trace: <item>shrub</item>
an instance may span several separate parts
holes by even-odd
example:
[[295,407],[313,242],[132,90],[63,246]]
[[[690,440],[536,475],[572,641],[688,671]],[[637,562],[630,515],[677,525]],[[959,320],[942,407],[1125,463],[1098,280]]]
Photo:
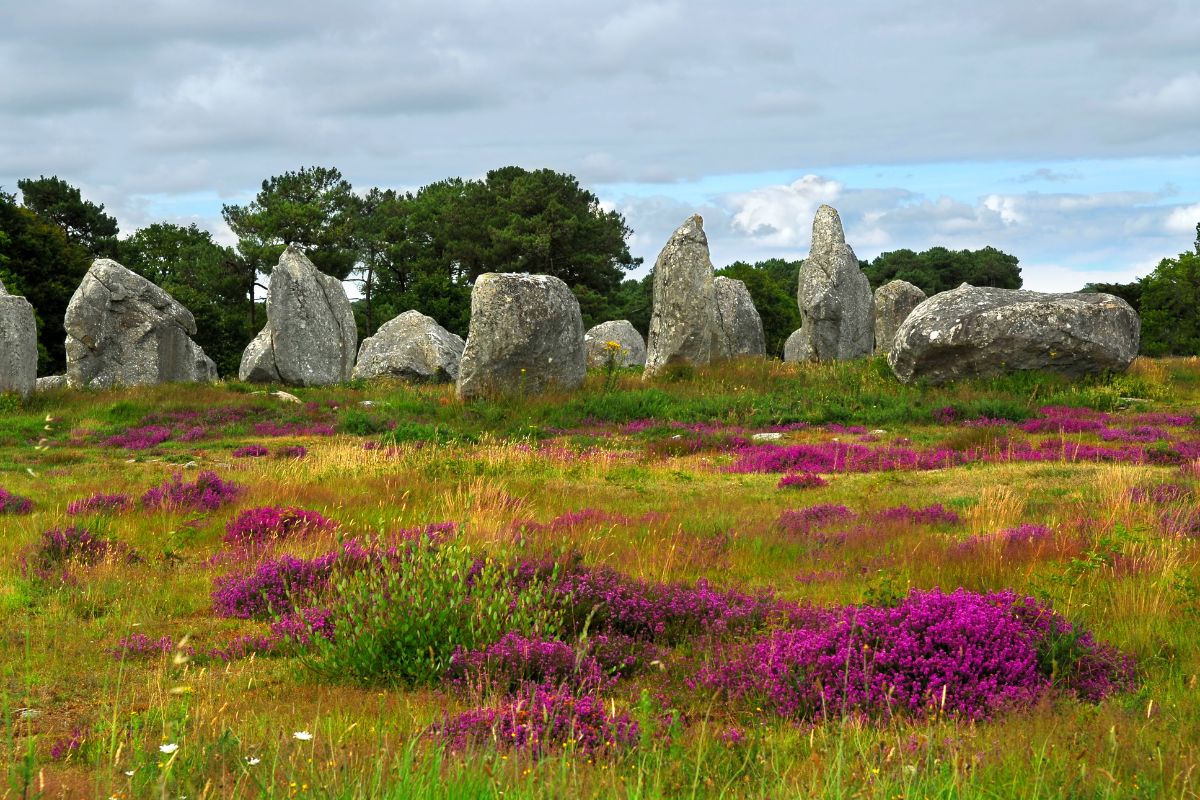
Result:
[[1133,685],[1132,661],[1111,648],[1105,647],[1035,600],[1004,592],[983,595],[960,589],[952,593],[914,591],[896,607],[847,607],[798,629],[773,632],[742,649],[731,658],[702,672],[698,682],[769,709],[784,717],[808,719],[855,713],[948,713],[968,718],[982,718],[1004,709],[1032,704],[1053,686],[1089,700]]
[[396,681],[411,685],[434,683],[444,675],[455,652],[475,650],[498,640],[508,630],[524,635],[553,635],[559,627],[559,611],[541,579],[534,577],[520,587],[514,584],[511,573],[493,561],[476,562],[468,549],[451,543],[435,547],[413,547],[394,559],[384,559],[365,569],[339,570],[331,585],[333,641],[316,641],[314,666],[318,671],[367,682]]
[[245,510],[227,524],[223,542],[230,544],[243,544],[262,545],[275,540],[302,538],[318,533],[332,531],[337,524],[317,512],[294,507],[261,507]]
[[148,490],[141,498],[141,504],[145,509],[211,511],[235,500],[241,493],[242,487],[231,482],[223,481],[214,471],[204,471],[199,474],[194,482],[184,483],[181,473],[175,473],[170,480]]
[[573,749],[587,753],[625,748],[637,743],[639,727],[626,713],[609,715],[600,697],[593,694],[577,696],[565,687],[549,685],[529,686],[527,693],[499,706],[474,709],[449,718],[431,728],[431,732],[454,750],[463,750],[473,746],[493,745],[500,748],[526,750],[536,755]]
[[0,487],[0,514],[4,514],[21,515],[30,513],[33,508],[33,502],[28,498],[13,494]]
[[231,454],[233,458],[253,458],[264,457],[269,454],[269,449],[263,445],[251,444],[234,449]]
[[67,506],[67,512],[70,516],[93,513],[118,513],[128,510],[132,504],[130,498],[124,494],[113,494],[95,493],[86,498],[73,501]]

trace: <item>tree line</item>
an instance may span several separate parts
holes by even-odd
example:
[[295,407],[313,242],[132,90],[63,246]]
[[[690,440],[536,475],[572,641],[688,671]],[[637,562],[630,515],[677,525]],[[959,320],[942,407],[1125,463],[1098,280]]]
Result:
[[[531,272],[557,276],[573,289],[587,327],[611,319],[629,319],[645,336],[650,322],[653,275],[634,280],[626,276],[642,262],[627,249],[631,230],[620,213],[606,208],[570,174],[510,166],[491,171],[481,180],[451,178],[408,192],[376,188],[357,191],[334,167],[308,167],[268,178],[250,203],[223,205],[222,216],[237,237],[236,247],[223,246],[196,225],[150,224],[121,239],[116,219],[57,176],[18,180],[21,197],[0,191],[0,278],[12,293],[25,295],[36,309],[39,331],[39,374],[63,371],[65,358],[62,320],[68,302],[94,257],[112,257],[165,289],[191,310],[197,321],[197,340],[225,375],[236,374],[242,351],[265,322],[266,280],[287,243],[302,245],[321,271],[359,286],[361,297],[353,303],[360,339],[373,334],[382,323],[411,308],[423,312],[460,336],[467,336],[472,282],[483,272]],[[1023,285],[1017,258],[992,248],[954,251],[935,246],[925,251],[897,250],[860,263],[874,288],[893,279],[907,280],[931,295],[963,283],[1016,289]],[[1161,289],[1182,280],[1200,287],[1194,256],[1186,253],[1135,284],[1093,288],[1136,297],[1144,318],[1146,352],[1198,352],[1200,334],[1172,324],[1196,295]],[[762,318],[769,353],[780,356],[785,339],[801,324],[795,291],[802,260],[772,259],[755,263],[735,262],[716,272],[745,282]]]

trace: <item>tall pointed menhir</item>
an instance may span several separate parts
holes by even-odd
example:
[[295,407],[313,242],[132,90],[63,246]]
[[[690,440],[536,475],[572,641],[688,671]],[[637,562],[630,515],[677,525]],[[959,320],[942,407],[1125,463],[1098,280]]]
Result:
[[800,271],[797,297],[803,325],[788,343],[795,348],[794,360],[813,361],[847,360],[871,355],[873,342],[873,298],[869,283],[852,249],[846,242],[838,211],[830,206],[822,204],[815,215],[810,253]]
[[680,362],[698,366],[708,365],[714,354],[716,331],[716,306],[713,270],[701,216],[695,214],[682,224],[672,235],[659,255],[655,265],[653,289],[653,310],[650,322],[644,377],[650,377],[662,371],[667,365]]

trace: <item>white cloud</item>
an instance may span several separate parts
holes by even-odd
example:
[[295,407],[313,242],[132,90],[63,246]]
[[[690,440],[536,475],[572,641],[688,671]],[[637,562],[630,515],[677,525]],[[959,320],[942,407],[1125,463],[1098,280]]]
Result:
[[1128,283],[1136,279],[1141,273],[1135,268],[1120,270],[1087,270],[1075,269],[1053,264],[1023,264],[1022,268],[1023,288],[1043,292],[1077,292],[1088,283]]
[[808,174],[788,185],[765,186],[748,192],[730,194],[725,200],[733,212],[732,223],[735,229],[763,244],[775,246],[799,246],[810,241],[812,220],[818,207],[823,203],[833,204],[838,200],[843,188],[842,184],[817,175]]
[[1171,211],[1166,220],[1165,225],[1166,230],[1172,233],[1192,234],[1196,231],[1196,227],[1200,222],[1200,202],[1194,205],[1178,207]]
[[1154,115],[1165,115],[1200,111],[1200,73],[1194,71],[1178,75],[1158,86],[1127,92],[1115,103],[1119,109],[1137,114]]

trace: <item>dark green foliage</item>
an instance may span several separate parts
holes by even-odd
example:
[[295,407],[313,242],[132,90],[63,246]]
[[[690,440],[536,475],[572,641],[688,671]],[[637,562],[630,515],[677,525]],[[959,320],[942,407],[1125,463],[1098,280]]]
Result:
[[1200,242],[1196,253],[1182,253],[1176,258],[1163,259],[1155,270],[1141,281],[1142,291],[1140,307],[1142,320],[1141,352],[1151,356],[1200,354],[1200,316],[1196,313],[1200,300]]
[[782,357],[785,340],[802,324],[796,294],[800,261],[788,262],[781,259],[773,259],[751,265],[745,262],[736,262],[720,270],[716,274],[743,281],[762,320],[768,356]]
[[104,213],[104,207],[83,199],[80,190],[55,176],[49,177],[41,176],[37,179],[21,179],[17,184],[22,193],[24,206],[34,212],[38,217],[59,227],[71,243],[81,245],[87,253],[94,256],[112,256],[115,251],[118,226],[115,218]]
[[193,338],[216,363],[221,375],[236,375],[243,350],[255,333],[249,326],[239,274],[242,268],[239,258],[231,249],[215,244],[210,233],[200,230],[194,223],[187,228],[165,223],[156,223],[142,229],[118,244],[118,258],[126,267],[159,285],[192,312],[197,324],[197,333]]
[[[484,272],[527,272],[554,275],[574,289],[590,324],[614,318],[613,298],[619,297],[622,273],[639,263],[629,253],[626,241],[631,233],[618,213],[601,209],[597,196],[581,188],[574,177],[546,169],[528,171],[518,167],[507,167],[489,172],[484,181],[446,179],[405,195],[383,192],[370,196],[369,218],[360,225],[363,246],[371,259],[371,326],[409,309],[417,309],[463,337],[468,331],[470,284]],[[366,323],[366,308],[359,312]]]
[[246,206],[224,205],[221,214],[239,239],[238,248],[241,258],[236,264],[238,279],[252,330],[259,327],[253,302],[254,292],[259,274],[269,274],[288,244],[302,246],[318,270],[341,279],[348,277],[357,264],[356,215],[360,206],[350,184],[336,168],[307,167],[265,180],[254,200]]
[[469,651],[490,644],[508,632],[551,636],[558,630],[561,611],[537,578],[515,591],[506,568],[491,560],[477,560],[466,548],[450,543],[434,547],[416,541],[407,553],[394,560],[383,555],[384,562],[373,568],[348,570],[335,578],[334,641],[318,639],[314,666],[319,672],[369,683],[433,684],[441,680],[457,647]]
[[1081,291],[1087,293],[1106,293],[1122,298],[1132,306],[1134,310],[1140,313],[1141,299],[1143,291],[1143,285],[1141,280],[1129,283],[1087,283]]
[[1011,289],[1021,289],[1022,281],[1017,258],[992,247],[975,250],[952,251],[942,247],[934,247],[920,253],[905,249],[884,253],[863,267],[873,289],[898,279],[914,284],[930,295],[955,288],[963,282],[973,285]]
[[17,204],[13,196],[0,191],[0,278],[10,293],[25,296],[34,308],[38,334],[38,372],[42,375],[62,372],[65,368],[65,334],[63,323],[66,307],[91,263],[91,257],[83,245],[71,242],[61,227],[40,217],[32,211]]

